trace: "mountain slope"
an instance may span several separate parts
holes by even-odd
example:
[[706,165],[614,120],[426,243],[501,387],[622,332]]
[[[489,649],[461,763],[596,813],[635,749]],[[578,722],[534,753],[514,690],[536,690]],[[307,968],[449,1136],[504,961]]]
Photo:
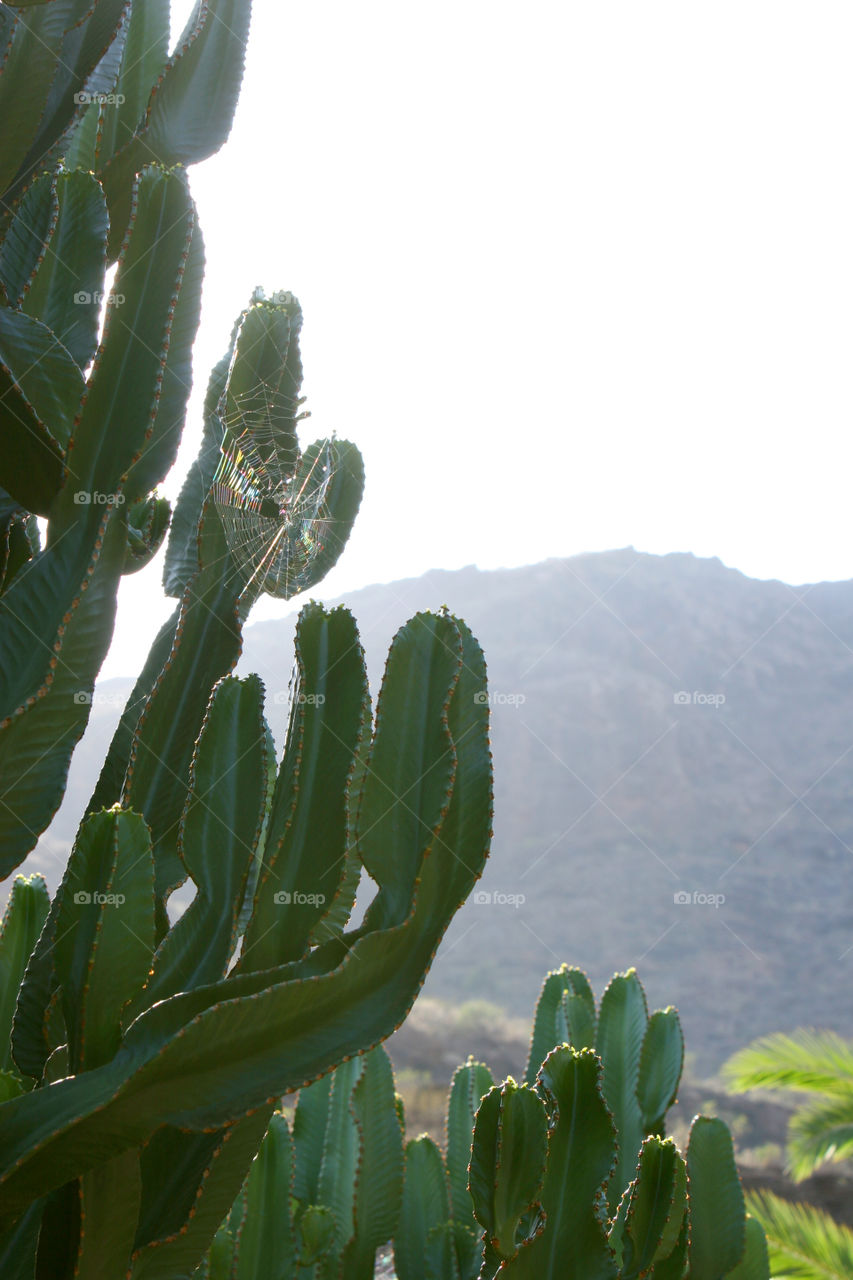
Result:
[[[853,582],[796,586],[751,580],[719,563],[679,553],[657,558],[628,548],[511,570],[438,572],[353,593],[346,600],[358,620],[375,688],[393,631],[412,613],[444,604],[468,620],[488,658],[497,790],[493,854],[479,889],[460,912],[440,949],[426,991],[460,1000],[482,995],[516,1014],[529,1013],[545,970],[565,960],[585,967],[599,992],[613,971],[636,964],[653,1005],[677,1003],[699,1070],[712,1070],[730,1051],[761,1031],[822,1023],[853,1035],[853,1010],[843,996],[853,970],[853,802]],[[292,660],[292,618],[249,627],[240,671],[258,670],[267,685],[269,714],[279,740],[286,718],[287,679]],[[87,737],[83,747],[97,760],[104,750]],[[55,850],[69,837],[54,824]]]

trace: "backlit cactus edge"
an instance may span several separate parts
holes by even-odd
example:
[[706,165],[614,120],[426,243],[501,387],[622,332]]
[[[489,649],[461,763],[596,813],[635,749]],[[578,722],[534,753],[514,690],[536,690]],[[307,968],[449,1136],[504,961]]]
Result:
[[[180,603],[156,640],[118,727],[59,890],[51,903],[39,877],[16,879],[1,938],[0,1275],[167,1277],[192,1274],[239,1191],[281,1096],[379,1043],[406,1016],[448,923],[483,868],[491,830],[491,777],[483,656],[466,626],[448,615],[417,615],[395,637],[374,719],[356,626],[348,610],[309,605],[300,616],[287,743],[276,769],[258,677],[232,678],[248,608],[263,589],[287,598],[316,584],[341,553],[360,503],[364,477],[357,448],[334,438],[299,450],[300,307],[292,295],[254,295],[209,383],[202,445],[171,519],[164,586]],[[21,863],[55,813],[112,631],[119,578],[150,560],[165,535],[169,511],[155,490],[174,460],[184,422],[203,271],[203,246],[184,167],[212,153],[227,136],[241,79],[249,0],[199,0],[170,58],[166,0],[48,0],[40,4],[0,5],[0,191],[0,418],[2,422],[0,612],[0,845],[4,876]],[[378,888],[361,926],[346,930],[362,868]],[[189,877],[197,888],[191,907],[170,927],[166,900]],[[117,259],[101,341],[97,332],[108,264]],[[278,488],[264,491],[257,458],[278,477]],[[246,502],[230,513],[216,487]]]

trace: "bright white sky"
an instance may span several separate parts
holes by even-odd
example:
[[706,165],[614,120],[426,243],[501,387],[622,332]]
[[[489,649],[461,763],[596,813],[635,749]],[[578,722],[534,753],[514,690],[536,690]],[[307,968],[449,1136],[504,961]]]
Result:
[[[850,74],[853,14],[849,1],[675,0],[437,1],[429,3],[256,0],[245,84],[232,136],[221,154],[192,171],[208,258],[190,425],[166,494],[174,495],[198,444],[200,399],[206,379],[254,285],[294,290],[304,308],[305,442],[334,430],[360,444],[368,470],[365,503],[343,561],[316,594],[326,596],[440,567],[499,567],[632,544],[641,551],[715,556],[749,575],[799,582],[853,577],[850,492],[853,318],[853,79]],[[160,592],[158,565],[125,582],[115,641],[102,675],[135,674],[158,623],[172,608]],[[266,600],[251,617],[281,617],[292,605]]]

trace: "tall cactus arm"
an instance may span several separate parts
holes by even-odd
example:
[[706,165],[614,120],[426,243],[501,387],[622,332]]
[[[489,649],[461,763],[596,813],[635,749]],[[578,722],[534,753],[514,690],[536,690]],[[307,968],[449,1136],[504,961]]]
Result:
[[299,1090],[293,1125],[293,1135],[295,1155],[294,1196],[302,1205],[315,1204],[319,1201],[319,1177],[327,1125],[331,1090],[335,1078],[334,1073],[329,1073]]
[[[98,364],[91,377],[66,462],[69,478],[53,505],[47,550],[35,561],[21,587],[13,586],[1,603],[3,678],[0,688],[0,715],[11,714],[29,694],[36,694],[49,667],[42,647],[32,643],[33,632],[47,639],[48,647],[63,636],[64,616],[96,560],[94,549],[106,507],[121,505],[121,480],[141,450],[156,412],[158,388],[168,348],[170,325],[194,217],[184,183],[177,177],[150,170],[140,178],[136,219],[116,281],[116,288]],[[120,410],[123,431],[108,430]]]
[[485,1094],[491,1089],[494,1083],[491,1073],[485,1065],[470,1060],[455,1072],[450,1089],[446,1122],[446,1159],[451,1199],[452,1216],[459,1224],[470,1224],[473,1212],[473,1204],[468,1187],[471,1140],[477,1111]]
[[[160,1002],[136,1020],[111,1064],[29,1095],[26,1113],[13,1100],[0,1107],[0,1148],[3,1152],[4,1212],[13,1217],[49,1185],[59,1185],[99,1159],[145,1141],[154,1128],[166,1123],[200,1128],[225,1124],[325,1071],[345,1057],[386,1036],[406,1015],[450,918],[482,869],[489,842],[491,819],[491,778],[487,736],[487,708],[475,702],[475,693],[483,688],[483,668],[461,623],[471,657],[463,669],[457,645],[457,668],[444,679],[424,678],[425,695],[414,701],[406,661],[392,663],[398,674],[385,682],[375,744],[378,755],[386,753],[385,734],[391,735],[412,770],[408,786],[414,803],[419,768],[432,773],[449,754],[457,756],[450,807],[440,803],[432,840],[423,841],[420,821],[387,830],[388,855],[374,860],[384,905],[373,912],[375,923],[315,949],[305,960],[260,973],[240,975]],[[397,637],[397,650],[414,645],[423,653],[423,631],[432,637],[424,657],[424,673],[434,673],[447,651],[444,633],[453,620],[420,618]],[[448,727],[437,739],[427,728],[437,719]],[[468,725],[465,736],[454,741],[449,726]],[[425,759],[419,745],[425,739],[434,745]]]
[[39,515],[47,515],[62,482],[64,459],[71,436],[73,423],[85,386],[82,373],[70,354],[47,326],[22,311],[0,306],[0,419],[5,445],[0,464],[0,483],[22,507]]
[[[156,419],[178,300],[183,291],[183,278],[197,221],[184,176],[148,166],[134,185],[134,207],[106,316],[104,337],[75,429],[65,466],[69,477],[50,514],[58,533],[79,522],[80,506],[74,502],[75,490],[113,494],[123,488],[127,473],[149,445]],[[197,258],[193,258],[194,271],[187,278],[187,293],[196,295],[193,304],[183,297],[191,316],[197,312],[200,277]],[[178,337],[187,358],[195,330],[183,323]],[[108,429],[119,414],[123,430]],[[164,459],[164,471],[153,478],[161,480],[169,461]],[[184,387],[184,398],[189,396],[189,385]]]
[[328,612],[315,603],[302,611],[297,625],[296,646],[297,676],[291,691],[291,715],[285,753],[273,797],[262,866],[258,878],[251,921],[244,940],[240,971],[256,971],[302,957],[312,932],[334,901],[345,869],[347,781],[354,765],[367,707],[368,689],[364,660],[354,620],[345,608]]
[[[450,1237],[446,1234],[438,1235],[450,1217],[449,1192],[444,1164],[440,1151],[427,1134],[407,1143],[405,1154],[405,1172],[400,1223],[394,1242],[395,1271],[401,1280],[460,1280]],[[429,1266],[430,1261],[441,1262],[441,1270],[437,1271]]]
[[136,0],[132,3],[126,32],[122,42],[121,59],[117,72],[116,87],[120,84],[120,101],[107,103],[100,111],[97,103],[92,104],[96,115],[100,115],[92,150],[92,163],[86,167],[101,171],[113,155],[130,140],[143,120],[152,90],[168,62],[170,30],[170,0]]
[[245,315],[244,311],[233,327],[228,348],[211,372],[206,391],[203,410],[203,434],[199,454],[190,468],[176,503],[171,525],[164,566],[163,583],[166,594],[180,598],[199,568],[198,530],[204,506],[219,462],[224,426],[219,410],[240,329]]
[[[7,216],[3,235],[0,241],[0,296],[13,307],[19,307],[36,271],[44,260],[59,214],[55,174],[45,173],[34,180],[21,199],[13,213]],[[106,240],[106,224],[104,230],[104,251]]]
[[511,1078],[502,1085],[494,1087],[483,1100],[477,1113],[471,1150],[470,1191],[476,1219],[484,1228],[487,1240],[500,1259],[512,1259],[530,1242],[519,1233],[522,1218],[530,1211],[538,1211],[545,1173],[548,1150],[548,1122],[544,1102],[531,1086],[517,1086]]
[[[291,535],[286,558],[281,559],[263,576],[264,588],[273,595],[286,599],[308,590],[321,581],[338,560],[351,533],[361,502],[364,486],[364,470],[360,451],[351,442],[334,438],[316,441],[306,449],[291,483],[292,502],[295,512],[304,511],[303,519],[296,522],[296,536]],[[259,571],[264,567],[259,560]]]
[[64,883],[68,876],[68,867],[54,897],[37,942],[30,955],[18,993],[12,1023],[10,1045],[12,1058],[18,1071],[35,1082],[42,1081],[52,1050],[59,1044],[51,1038],[50,1013],[55,1012],[59,996],[55,965],[54,945],[56,938],[56,925],[63,898]]
[[688,1191],[690,1219],[689,1274],[692,1280],[719,1280],[730,1273],[741,1262],[746,1246],[746,1217],[743,1193],[735,1163],[731,1136],[725,1124],[717,1118],[696,1116],[691,1127],[687,1150]]
[[642,1114],[637,1096],[641,1053],[648,1023],[648,1013],[645,994],[634,969],[624,974],[615,975],[602,996],[597,1028],[596,1049],[602,1060],[602,1091],[605,1100],[614,1117],[618,1138],[618,1154],[608,1189],[608,1203],[611,1214],[615,1212],[625,1188],[632,1179],[644,1135]]
[[74,1072],[87,1072],[113,1059],[121,1037],[120,1024],[123,1006],[144,980],[150,966],[154,948],[153,896],[153,869],[149,834],[140,816],[111,809],[92,816],[82,825],[72,854],[56,931],[55,961],[69,1043],[69,1069]]
[[644,1133],[664,1136],[666,1111],[675,1102],[684,1062],[684,1040],[677,1011],[672,1007],[654,1012],[649,1019],[642,1047],[638,1075],[637,1096],[641,1111]]
[[[575,1048],[593,1047],[596,1016],[594,996],[586,975],[580,970],[563,964],[560,969],[550,972],[546,977],[536,1006],[527,1066],[524,1081],[528,1084],[535,1084],[542,1061],[554,1046],[567,1042]],[[579,1004],[572,1020],[574,1025],[570,1026],[569,1010],[576,1007],[567,1003],[574,997]],[[576,1042],[576,1032],[581,1032],[580,1043]]]
[[[170,339],[169,328],[195,218],[184,183],[179,178],[150,170],[140,178],[136,218],[116,280],[124,301],[120,307],[114,299],[98,364],[93,374],[66,463],[73,472],[52,508],[48,547],[13,582],[0,601],[0,715],[0,755],[7,792],[0,810],[6,874],[29,852],[59,805],[72,751],[86,723],[93,682],[111,638],[117,581],[125,562],[126,528],[120,499],[123,475],[145,446],[147,434],[156,415],[157,394]],[[124,431],[108,433],[112,447],[102,447],[102,438],[120,407]]]
[[[0,725],[0,773],[4,779],[0,795],[0,875],[7,875],[22,861],[56,812],[64,791],[71,755],[85,728],[88,718],[95,675],[105,656],[111,638],[117,591],[126,549],[126,528],[122,511],[105,516],[100,548],[90,576],[85,578],[79,598],[69,600],[68,622],[60,623],[52,651],[38,639],[37,602],[48,593],[40,591],[45,579],[33,582],[45,560],[34,560],[17,576],[8,592],[0,600],[0,615],[10,595],[18,607],[16,587],[32,585],[34,597],[20,607],[33,624],[20,627],[20,639],[27,642],[30,651],[47,649],[47,677],[43,685]],[[49,586],[60,592],[56,579],[63,567],[65,545],[52,558]]]
[[170,653],[156,679],[135,730],[122,795],[122,803],[143,813],[150,827],[154,844],[157,896],[162,904],[168,892],[184,881],[187,872],[177,852],[178,825],[186,803],[188,771],[213,684],[232,670],[240,654],[241,631],[237,608],[241,583],[229,569],[229,554],[214,512],[205,517],[207,561],[185,591]]
[[[143,1155],[142,1213],[147,1227],[137,1234],[130,1280],[173,1280],[177,1276],[191,1276],[204,1251],[208,1248],[248,1174],[253,1167],[253,1161],[273,1116],[271,1107],[266,1107],[215,1135],[215,1141],[200,1170],[195,1170],[191,1176],[183,1176],[185,1156],[204,1146],[207,1135],[178,1133],[170,1153],[174,1163],[151,1162],[151,1169],[146,1169]],[[187,1195],[189,1190],[191,1202],[175,1215],[175,1201]],[[279,1216],[287,1217],[286,1200],[279,1208]],[[146,1205],[146,1192],[151,1189],[153,1203]]]
[[281,293],[274,302],[258,298],[242,317],[221,398],[213,413],[206,411],[206,423],[212,431],[218,424],[221,455],[211,483],[231,552],[245,579],[244,612],[262,590],[285,600],[315,585],[336,561],[349,535],[360,504],[364,480],[361,457],[354,445],[334,438],[315,442],[300,457],[296,434],[302,400],[298,395],[302,374],[298,337],[301,325],[300,303],[289,293]]
[[139,718],[153,686],[165,664],[173,647],[180,611],[177,607],[160,629],[152,644],[141,672],[128,699],[113,737],[86,814],[114,805],[120,798]]
[[643,1142],[635,1178],[624,1194],[609,1237],[620,1264],[620,1280],[636,1280],[647,1275],[654,1264],[669,1258],[677,1248],[687,1208],[687,1181],[685,1164],[673,1141],[650,1137]]
[[575,1051],[565,1045],[549,1053],[540,1071],[539,1087],[547,1104],[555,1113],[549,1138],[547,1171],[541,1199],[545,1215],[545,1229],[511,1260],[504,1263],[501,1272],[514,1280],[602,1280],[616,1280],[617,1270],[604,1230],[596,1200],[613,1166],[615,1135],[613,1124],[600,1090],[600,1063],[592,1050]]
[[60,1274],[63,1262],[69,1271],[73,1267],[74,1280],[100,1280],[109,1276],[125,1276],[133,1244],[141,1194],[140,1161],[138,1151],[129,1150],[91,1170],[79,1181],[80,1219],[79,1242],[70,1240],[66,1259],[57,1258],[56,1274]]
[[194,164],[217,151],[229,134],[242,79],[251,8],[251,0],[197,0],[177,49],[152,89],[145,116],[131,139],[110,157],[100,156],[101,173],[110,206],[111,227],[110,254],[115,257],[129,211],[129,192],[134,172],[154,160],[166,166]]
[[[21,305],[24,312],[47,326],[70,354],[80,369],[85,370],[96,353],[101,300],[104,285],[108,220],[106,203],[101,186],[92,174],[80,172],[60,172],[49,179],[56,198],[56,215],[44,240],[42,256],[22,293]],[[34,187],[48,180],[40,177]]]
[[362,1058],[362,1070],[352,1094],[351,1113],[359,1138],[359,1160],[355,1181],[353,1211],[353,1234],[343,1251],[342,1280],[373,1280],[377,1250],[390,1240],[396,1228],[401,1206],[404,1164],[403,1145],[403,1127],[394,1103],[394,1079],[390,1061],[384,1049],[380,1045]]
[[299,343],[302,315],[298,300],[292,295],[283,293],[279,302],[256,300],[243,314],[227,379],[224,385],[220,411],[226,434],[227,448],[244,446],[252,451],[259,463],[268,466],[274,463],[287,477],[294,473],[300,455],[296,431],[302,402],[299,395],[303,374]]
[[111,88],[116,66],[106,55],[123,36],[125,19],[131,0],[51,0],[47,3],[19,8],[0,82],[0,113],[4,121],[3,140],[0,150],[0,192],[6,209],[14,203],[36,172],[47,167],[62,138],[85,109],[78,100],[81,94],[106,92]]
[[328,1111],[317,1184],[318,1203],[330,1209],[334,1224],[334,1231],[330,1250],[319,1269],[322,1280],[330,1280],[337,1271],[344,1248],[354,1234],[354,1203],[353,1190],[359,1162],[359,1131],[350,1112],[353,1091],[363,1069],[361,1058],[352,1058],[335,1069],[328,1104]]
[[[392,920],[398,920],[414,892],[423,859],[434,845],[453,790],[457,762],[447,716],[462,669],[462,637],[452,618],[419,615],[395,639],[388,661],[376,711],[376,729],[357,806],[357,843],[364,868],[383,889],[368,909],[364,928],[387,927]],[[422,733],[407,732],[402,740],[385,728],[396,724],[419,725]],[[435,711],[430,717],[424,713],[430,705]],[[400,852],[405,850],[405,862],[400,861]]]
[[[213,372],[205,404],[205,434],[200,459],[178,499],[166,561],[167,589],[173,591],[185,581],[180,618],[169,658],[155,683],[136,731],[124,789],[124,801],[145,814],[154,837],[158,895],[162,898],[185,877],[174,848],[177,825],[185,801],[187,768],[213,683],[232,669],[240,653],[242,622],[254,599],[271,585],[264,557],[307,530],[291,528],[292,516],[287,502],[278,491],[269,499],[273,509],[267,517],[258,516],[255,501],[237,511],[240,521],[236,531],[223,515],[222,488],[240,497],[247,486],[254,493],[256,475],[246,458],[256,455],[260,466],[276,457],[276,472],[286,481],[286,468],[298,465],[294,453],[301,365],[297,340],[301,315],[297,301],[288,295],[282,303],[256,303],[239,319],[228,355]],[[281,389],[263,422],[255,379],[259,374]],[[228,476],[209,493],[214,452]],[[326,503],[347,499],[350,490],[329,491]],[[318,553],[310,539],[310,565]],[[202,514],[200,534],[196,534],[199,508]],[[306,575],[292,590],[305,586]]]
[[156,414],[147,432],[140,454],[130,468],[123,489],[127,502],[137,501],[155,487],[166,475],[175,461],[186,418],[187,405],[192,385],[192,349],[200,319],[201,294],[204,269],[204,248],[200,226],[194,221],[179,291],[171,321],[169,343],[158,392]]
[[178,853],[195,885],[197,895],[166,936],[157,951],[142,989],[130,1001],[124,1018],[125,1026],[143,1009],[174,993],[216,981],[225,975],[235,947],[237,921],[251,862],[260,833],[264,809],[266,773],[266,739],[263,715],[263,686],[256,676],[245,680],[225,679],[215,691],[195,752],[190,774],[188,796],[178,835]]
[[287,1277],[297,1274],[296,1240],[290,1210],[294,1173],[294,1155],[293,1144],[284,1116],[276,1112],[271,1120],[268,1132],[251,1167],[246,1188],[247,1212],[239,1232],[239,1247],[234,1280],[274,1280],[276,1276]]
[[49,909],[50,902],[45,883],[41,876],[26,877],[18,876],[14,881],[0,930],[0,1070],[9,1071],[13,1066],[10,1048],[10,1040],[16,995],[25,972],[28,958],[36,943]]

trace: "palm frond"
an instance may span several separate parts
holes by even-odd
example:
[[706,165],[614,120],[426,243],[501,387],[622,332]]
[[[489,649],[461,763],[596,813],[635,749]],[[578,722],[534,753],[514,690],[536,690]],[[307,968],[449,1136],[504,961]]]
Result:
[[805,1204],[793,1204],[766,1191],[746,1193],[747,1209],[763,1226],[767,1239],[772,1280],[849,1280],[853,1273],[853,1232],[836,1222],[829,1214]]
[[848,1095],[853,1088],[853,1044],[830,1031],[801,1028],[789,1034],[779,1033],[760,1038],[735,1054],[722,1068],[722,1075],[732,1092],[754,1089],[809,1091],[831,1095]]
[[853,1088],[845,1094],[810,1102],[799,1110],[791,1119],[789,1126],[788,1162],[792,1177],[798,1181],[810,1175],[818,1165],[828,1160],[838,1161],[853,1155]]

